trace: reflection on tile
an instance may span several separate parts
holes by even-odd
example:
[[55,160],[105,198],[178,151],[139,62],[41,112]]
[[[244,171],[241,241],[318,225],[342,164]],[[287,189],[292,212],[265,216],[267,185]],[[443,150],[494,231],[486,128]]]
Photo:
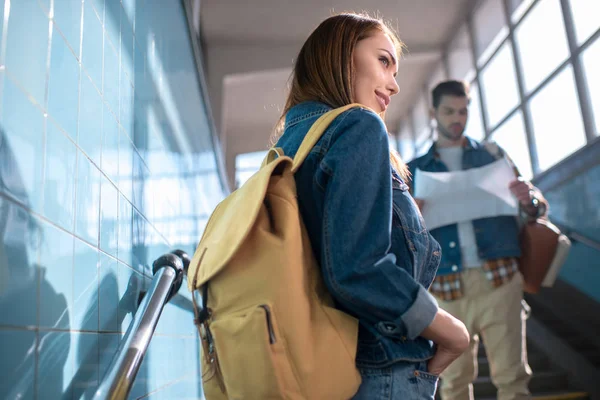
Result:
[[122,15],[122,22],[125,18],[134,29],[135,27],[135,22],[136,4],[136,0],[123,0],[122,2],[123,6],[123,10],[125,15]]
[[23,0],[19,1],[11,1],[7,35],[6,60],[6,67],[10,74],[15,77],[28,93],[34,97],[38,104],[45,104],[46,67],[49,32],[49,20],[40,7],[36,0]]
[[136,269],[140,268],[139,266],[149,265],[154,261],[147,258],[147,250],[146,246],[147,240],[146,236],[147,234],[147,221],[135,208],[133,211],[133,220],[132,243],[132,266]]
[[121,337],[121,335],[117,333],[106,333],[98,335],[99,353],[99,376],[101,381],[107,372],[111,362],[118,348]]
[[116,46],[119,44],[120,38],[120,18],[121,14],[120,11],[121,7],[120,0],[105,0],[105,29],[111,42]]
[[[108,103],[115,116],[119,114],[119,78],[120,68],[118,51],[119,47],[113,47],[109,40],[104,40],[104,56],[103,79],[103,92],[104,98]],[[107,14],[106,18],[109,19]]]
[[[79,53],[81,34],[81,24],[82,2],[81,0],[63,0],[54,2],[54,17],[55,25],[65,37],[71,48],[79,58]],[[60,37],[54,32],[53,37],[53,41]]]
[[84,2],[84,9],[83,33],[82,46],[82,58],[83,66],[91,78],[97,88],[102,92],[102,80],[103,42],[103,31],[101,23],[90,2]]
[[97,90],[92,84],[87,76],[82,75],[81,84],[80,104],[79,115],[79,123],[78,144],[86,153],[96,165],[100,165],[100,160],[102,136],[102,127],[100,123],[102,118],[103,104],[100,95]]
[[73,230],[74,212],[74,187],[75,183],[73,171],[75,171],[76,161],[76,149],[74,143],[51,121],[47,121],[46,144],[46,162],[44,186],[44,215],[49,219],[69,231]]
[[129,137],[133,137],[133,88],[127,77],[121,72],[120,93],[120,116],[119,118],[121,125]]
[[88,245],[76,238],[74,247],[73,306],[73,322],[71,328],[75,330],[98,331],[98,323],[99,319],[98,310],[99,297],[98,290],[98,281],[99,257],[97,249]]
[[118,259],[129,265],[132,265],[132,250],[133,208],[130,202],[122,196],[119,196],[119,238]]
[[38,371],[37,398],[57,399],[62,398],[72,398],[72,393],[70,383],[73,376],[73,365],[69,361],[69,353],[73,351],[71,347],[71,332],[54,332],[40,331],[39,354]]
[[119,298],[120,300],[118,312],[118,316],[120,323],[120,332],[126,332],[132,322],[133,312],[137,307],[138,294],[142,285],[143,276],[128,266],[120,262],[118,266]]
[[103,126],[102,149],[102,169],[114,182],[118,182],[119,171],[118,169],[119,165],[118,153],[119,155],[119,127],[116,118],[106,105],[105,105],[103,116]]
[[22,331],[0,330],[0,359],[0,388],[0,398],[5,399],[34,399],[34,395],[33,391],[34,385],[35,359],[36,353],[35,349],[36,343],[35,331]]
[[101,253],[99,255],[99,284],[98,288],[99,314],[99,330],[103,332],[115,332],[119,331],[118,312],[119,297],[118,276],[118,265],[116,260]]
[[75,231],[77,235],[95,246],[98,246],[99,232],[100,189],[101,179],[101,175],[96,166],[92,164],[89,160],[83,153],[79,152],[77,164],[77,181]]
[[100,249],[117,258],[118,234],[118,192],[111,182],[104,177],[102,177],[101,187],[100,232]]
[[150,177],[150,172],[148,168],[142,159],[139,153],[134,148],[133,156],[132,185],[133,183],[132,192],[132,202],[137,208],[143,212],[145,212],[145,205],[143,204],[144,196],[144,184],[146,180]]
[[133,164],[134,148],[127,134],[122,130],[120,130],[119,155],[119,180],[118,184],[121,191],[127,199],[132,199],[132,188]]
[[[5,2],[4,0],[0,0],[0,43],[2,43],[3,32],[4,20],[4,10]],[[4,61],[0,59],[0,64],[4,63],[2,62]]]
[[3,165],[3,168],[7,168],[3,173],[11,177],[11,194],[37,212],[42,212],[41,208],[43,196],[42,189],[43,154],[44,148],[43,116],[41,111],[31,103],[19,89],[15,86],[11,80],[5,77],[4,81],[1,122],[7,141],[7,151],[14,155],[13,160],[10,165]]
[[63,38],[60,34],[54,34],[52,41],[51,59],[49,80],[48,103],[48,111],[50,115],[73,139],[77,138],[78,99],[79,93],[79,78],[80,70],[78,62],[73,53],[67,46]]
[[122,46],[121,59],[121,65],[122,71],[129,81],[133,83],[134,81],[133,73],[134,55],[134,41],[132,25],[127,16],[123,7],[121,7],[121,42]]
[[44,327],[64,329],[70,329],[72,315],[73,271],[73,255],[74,237],[70,234],[47,223],[42,223],[40,252],[41,272],[40,295],[40,318],[39,325]]
[[71,383],[73,399],[90,399],[92,398],[99,383],[99,371],[100,367],[99,358],[99,335],[95,333],[73,333],[72,339],[74,374]]
[[37,324],[38,299],[37,294],[37,283],[38,273],[37,262],[39,239],[39,222],[30,215],[26,210],[12,202],[0,196],[0,209],[4,210],[3,215],[0,220],[0,224],[6,224],[6,229],[1,240],[0,246],[4,252],[2,256],[11,261],[7,268],[1,269],[2,275],[0,279],[0,324],[18,326],[33,326]]
[[103,26],[104,24],[104,0],[92,0],[92,4],[102,24]]

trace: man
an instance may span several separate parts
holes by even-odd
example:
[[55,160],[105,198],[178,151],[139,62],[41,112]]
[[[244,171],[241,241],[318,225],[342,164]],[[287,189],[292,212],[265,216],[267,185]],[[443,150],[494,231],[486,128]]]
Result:
[[[465,323],[471,337],[471,347],[442,373],[441,397],[445,400],[473,399],[473,381],[477,375],[477,353],[480,335],[483,340],[489,362],[492,380],[498,390],[498,399],[529,399],[528,383],[531,375],[526,356],[525,323],[521,302],[523,298],[522,278],[518,271],[518,259],[520,255],[517,219],[513,216],[494,216],[443,226],[430,231],[442,247],[442,257],[438,273],[430,290],[437,298],[441,307]],[[427,153],[408,164],[413,177],[412,190],[420,185],[415,175],[416,169],[429,172],[443,172],[464,170],[484,166],[506,155],[495,145],[485,145],[465,136],[464,132],[468,117],[469,89],[466,83],[458,81],[447,81],[439,84],[432,92],[433,108],[430,115],[437,121],[438,138]],[[533,218],[546,214],[547,204],[541,193],[528,182],[519,177],[515,167],[516,179],[509,183],[509,189],[518,200],[522,212]],[[417,203],[422,210],[427,207],[427,202],[417,198]],[[448,197],[448,205],[454,200]]]

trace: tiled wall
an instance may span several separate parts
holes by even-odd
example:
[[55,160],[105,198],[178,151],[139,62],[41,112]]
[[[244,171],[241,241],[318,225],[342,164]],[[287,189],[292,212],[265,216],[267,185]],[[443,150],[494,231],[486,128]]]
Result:
[[[599,205],[600,193],[600,165],[597,165],[572,178],[566,183],[544,193],[551,205],[550,212],[551,219],[575,230],[579,233],[596,242],[600,242],[600,209]],[[574,241],[567,260],[560,273],[560,277],[600,303],[600,252],[582,243]]]
[[[183,4],[179,1],[145,0],[0,0],[0,399],[90,399],[131,320],[137,292],[150,284],[152,261],[160,255],[178,247],[192,253],[210,211],[223,196],[211,134],[193,56]],[[189,305],[189,294],[185,288],[165,309],[130,398],[200,398],[198,343]]]

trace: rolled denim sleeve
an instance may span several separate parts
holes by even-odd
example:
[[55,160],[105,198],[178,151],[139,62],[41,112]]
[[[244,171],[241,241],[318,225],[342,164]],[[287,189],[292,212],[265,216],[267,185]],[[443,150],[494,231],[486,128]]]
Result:
[[412,266],[400,267],[396,266],[396,257],[391,253],[392,195],[388,137],[384,122],[376,115],[366,110],[356,109],[342,115],[343,121],[338,125],[329,150],[319,166],[328,177],[327,184],[324,188],[324,202],[322,228],[323,242],[321,258],[324,280],[331,294],[342,307],[360,319],[375,325],[382,334],[392,336],[401,335],[414,339],[430,324],[437,310],[437,301],[406,271],[413,271]]

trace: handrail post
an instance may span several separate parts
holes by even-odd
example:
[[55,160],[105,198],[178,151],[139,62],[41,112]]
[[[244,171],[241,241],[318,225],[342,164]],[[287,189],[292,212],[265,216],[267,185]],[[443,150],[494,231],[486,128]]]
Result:
[[160,257],[153,263],[154,277],[150,288],[142,300],[136,313],[112,361],[104,378],[95,393],[94,400],[125,400],[130,391],[162,312],[165,305],[178,291],[182,283],[184,273],[189,263],[189,257],[183,251],[178,250]]

